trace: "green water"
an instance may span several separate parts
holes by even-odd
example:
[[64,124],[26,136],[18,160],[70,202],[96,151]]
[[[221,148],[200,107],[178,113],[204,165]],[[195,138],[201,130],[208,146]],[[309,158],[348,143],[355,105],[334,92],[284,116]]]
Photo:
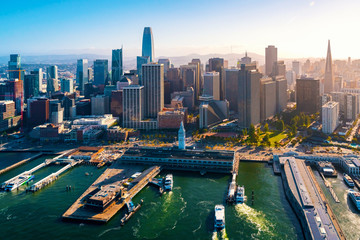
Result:
[[[360,211],[357,210],[354,204],[348,196],[348,192],[350,188],[349,189],[343,180],[343,176],[341,172],[339,173],[337,178],[326,178],[330,181],[337,196],[341,203],[336,203],[333,199],[329,191],[326,187],[318,172],[314,170],[314,173],[331,207],[335,214],[344,233],[346,238],[350,240],[360,239],[360,233],[358,227],[360,224]],[[357,191],[356,187],[353,189]]]
[[14,153],[10,152],[12,153],[0,153],[0,169],[3,169],[16,163],[20,161],[21,160],[31,157],[35,153],[23,152]]
[[[251,199],[251,191],[254,190],[255,196],[254,206],[243,205],[233,206],[226,206],[225,212],[226,218],[226,230],[218,236],[213,235],[213,211],[215,204],[220,204],[224,202],[230,176],[215,174],[207,174],[203,176],[195,172],[172,172],[174,176],[174,187],[172,192],[160,196],[155,188],[151,186],[146,187],[132,200],[136,203],[143,199],[144,204],[125,226],[120,227],[120,220],[124,212],[119,213],[106,225],[97,225],[62,222],[60,217],[71,205],[95,180],[104,170],[91,166],[78,166],[65,173],[55,182],[36,193],[27,193],[23,191],[7,193],[0,193],[0,239],[119,239],[123,240],[130,239],[219,239],[223,238],[234,239],[303,239],[300,226],[285,197],[280,178],[272,175],[272,169],[263,164],[255,163],[241,163],[239,172],[238,183],[245,186],[247,197]],[[0,176],[0,183],[28,168],[41,162],[45,158],[39,158],[19,168]],[[50,173],[56,171],[57,166],[49,166],[36,173],[36,181]],[[72,185],[73,189],[70,193],[66,191],[66,185]],[[93,176],[85,176],[85,172],[93,173]],[[247,204],[251,205],[250,199]]]

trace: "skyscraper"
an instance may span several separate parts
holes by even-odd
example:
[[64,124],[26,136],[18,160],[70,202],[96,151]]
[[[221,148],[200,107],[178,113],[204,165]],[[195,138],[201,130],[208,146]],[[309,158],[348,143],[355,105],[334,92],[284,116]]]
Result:
[[143,57],[147,56],[149,57],[149,61],[152,62],[155,60],[154,53],[154,43],[152,31],[151,27],[145,27],[144,30],[143,34],[142,49],[142,55]]
[[300,62],[298,61],[293,61],[292,64],[292,69],[295,73],[297,78],[300,74]]
[[265,75],[270,76],[272,76],[273,72],[274,66],[277,62],[278,60],[277,53],[277,49],[275,46],[271,45],[269,45],[265,50]]
[[[18,79],[19,77],[19,72],[13,70],[20,70],[21,66],[21,59],[19,54],[11,54],[10,57],[10,61],[8,62],[9,78],[11,80]],[[23,78],[22,79],[23,81]]]
[[132,86],[125,87],[123,90],[123,102],[122,100],[123,108],[123,127],[130,128],[141,128],[141,121],[143,120],[144,112],[144,88],[143,86],[135,85],[130,85]]
[[84,84],[88,83],[89,82],[88,71],[88,60],[86,59],[81,59],[77,60],[77,67],[76,80],[78,84],[79,88],[79,89],[82,95],[84,92]]
[[203,94],[206,95],[213,96],[213,99],[216,100],[220,100],[220,74],[217,72],[208,72],[204,74],[204,85]]
[[166,77],[167,72],[171,66],[171,64],[170,59],[159,59],[158,62],[159,64],[163,64],[164,66],[164,73]]
[[225,98],[225,74],[224,70],[225,66],[225,62],[223,58],[212,58],[210,59],[209,60],[209,72],[210,72],[214,71],[219,73],[220,84],[219,88],[220,92],[220,98],[218,99],[213,98],[215,99],[213,100],[224,100]]
[[54,79],[58,80],[58,68],[55,64],[54,66],[49,66],[47,69],[47,79]]
[[328,45],[326,61],[325,69],[324,84],[324,93],[329,93],[333,91],[334,87],[334,82],[332,64],[332,60],[330,44],[330,40],[328,40]]
[[296,102],[297,110],[300,112],[311,113],[315,113],[319,111],[320,109],[320,101],[321,103],[320,94],[320,81],[312,78],[302,78],[296,80]]
[[40,91],[41,93],[42,79],[43,75],[42,70],[42,68],[40,68],[33,71],[31,71],[29,75],[25,75],[24,82],[24,92],[25,100],[26,100],[31,97],[34,97],[39,96]]
[[60,82],[61,88],[61,92],[63,93],[67,92],[69,93],[73,93],[73,79],[61,79]]
[[106,59],[98,59],[94,61],[94,85],[107,85],[108,81],[108,60]]
[[149,61],[149,57],[147,56],[137,56],[137,71],[139,81],[138,81],[140,86],[141,84],[142,86],[142,66],[143,64],[147,64],[151,61]]
[[112,84],[116,86],[116,82],[120,81],[121,77],[123,74],[123,55],[122,48],[120,49],[116,49],[112,50],[112,73],[111,71],[112,77]]
[[153,63],[142,65],[142,70],[143,78],[142,82],[144,87],[145,95],[145,117],[150,118],[156,118],[158,113],[163,110],[164,104],[164,66],[161,64]]
[[239,117],[238,124],[240,128],[249,128],[251,124],[255,125],[260,123],[260,80],[262,75],[254,66],[250,66],[242,65],[239,75],[238,90],[238,112]]

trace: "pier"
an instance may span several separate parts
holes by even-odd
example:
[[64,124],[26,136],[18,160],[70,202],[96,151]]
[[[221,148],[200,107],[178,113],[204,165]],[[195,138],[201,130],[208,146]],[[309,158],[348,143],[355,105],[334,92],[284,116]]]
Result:
[[[63,220],[68,220],[84,222],[101,223],[106,223],[128,202],[154,178],[160,173],[162,167],[156,166],[150,167],[141,173],[141,175],[134,179],[127,188],[124,185],[129,177],[140,170],[142,166],[136,166],[122,165],[120,161],[116,161],[86,190],[62,216]],[[88,206],[89,200],[93,199],[97,192],[103,191],[111,187],[115,189],[120,189],[113,193],[111,203],[102,208],[95,209]],[[102,202],[106,201],[108,202],[111,200],[101,200]]]
[[336,203],[340,203],[340,201],[337,196],[335,192],[332,187],[331,183],[327,180],[325,178],[322,172],[319,171],[319,173],[324,182],[325,186],[328,188],[331,195]]
[[39,190],[48,185],[54,181],[59,177],[59,175],[71,168],[80,163],[82,162],[80,161],[72,161],[64,167],[57,171],[58,172],[53,173],[39,181],[27,189],[27,191],[34,192],[38,191]]

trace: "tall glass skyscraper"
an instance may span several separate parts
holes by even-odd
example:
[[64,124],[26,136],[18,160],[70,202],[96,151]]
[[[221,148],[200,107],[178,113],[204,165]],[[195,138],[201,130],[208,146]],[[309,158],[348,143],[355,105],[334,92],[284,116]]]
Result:
[[89,82],[88,69],[88,60],[86,59],[80,59],[78,60],[77,61],[77,69],[76,80],[78,84],[80,92],[83,94],[84,92],[84,85]]
[[[19,72],[13,70],[20,70],[21,68],[21,59],[19,54],[11,54],[10,57],[10,61],[8,62],[9,78],[11,80],[17,79],[19,78]],[[21,77],[23,81],[23,72],[20,73],[22,75]]]
[[123,57],[122,48],[120,49],[116,49],[112,50],[112,73],[111,71],[112,77],[112,84],[116,86],[116,82],[120,81],[121,77],[123,74]]
[[108,71],[108,60],[106,59],[98,59],[94,61],[94,85],[98,86],[99,85],[107,85],[108,83],[109,72]]
[[151,62],[153,62],[155,60],[154,53],[154,43],[152,31],[151,27],[145,27],[144,29],[142,47],[142,55],[143,57],[148,56],[150,61]]
[[137,56],[137,72],[139,81],[139,85],[142,85],[142,65],[150,63],[149,58],[148,56],[143,57],[145,56]]

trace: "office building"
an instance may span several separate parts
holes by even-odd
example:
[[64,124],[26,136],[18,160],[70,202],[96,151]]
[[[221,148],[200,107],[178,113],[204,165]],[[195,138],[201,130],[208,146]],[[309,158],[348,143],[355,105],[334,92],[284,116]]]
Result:
[[300,112],[308,113],[312,114],[320,111],[320,101],[321,103],[320,94],[320,81],[312,78],[305,78],[305,77],[296,80],[296,102],[297,110]]
[[171,64],[170,59],[159,59],[158,62],[159,64],[163,64],[164,66],[164,72],[166,78],[167,73],[171,66]]
[[[88,68],[88,82],[93,82],[94,78],[93,69],[92,68]],[[86,84],[85,82],[84,84]]]
[[118,117],[121,118],[122,116],[123,109],[122,108],[123,91],[121,90],[116,90],[111,92],[111,99],[110,108],[110,112],[114,117]]
[[29,99],[28,104],[28,112],[30,121],[29,122],[32,127],[40,125],[49,122],[50,111],[49,108],[49,99],[45,98],[36,98],[34,99]]
[[269,118],[273,117],[276,113],[277,108],[276,101],[277,97],[276,90],[276,81],[275,81],[271,78],[267,77],[263,77],[260,81],[261,85],[260,92],[260,107],[261,105],[260,114],[260,121],[262,122]]
[[285,110],[287,106],[287,82],[284,76],[278,76],[274,78],[273,78],[276,83],[276,112],[279,113]]
[[47,79],[54,79],[58,80],[58,67],[55,65],[47,67]]
[[16,79],[0,82],[0,100],[11,100],[15,102],[16,115],[20,115],[23,108],[24,98],[24,94],[23,81],[21,81],[16,78]]
[[91,115],[91,100],[89,99],[83,99],[76,103],[76,115],[79,116]]
[[123,88],[132,84],[132,82],[128,77],[124,76],[122,76],[121,80],[116,83],[116,89],[118,90],[122,90]]
[[123,74],[123,50],[122,48],[120,49],[116,49],[112,50],[112,69],[111,73],[112,79],[112,85],[116,85],[117,82],[120,81],[121,78]]
[[39,96],[40,92],[41,92],[42,86],[43,73],[41,68],[31,71],[29,75],[25,75],[24,82],[24,95],[26,101],[29,98]]
[[102,95],[98,95],[96,96],[91,98],[91,115],[102,115],[109,114],[110,112],[110,99],[108,96]]
[[260,123],[260,80],[262,75],[254,66],[250,66],[242,65],[239,73],[238,92],[238,115],[239,117],[238,124],[240,128],[249,128],[251,124],[256,125]]
[[47,85],[46,92],[47,90],[47,95],[50,96],[54,93],[58,91],[59,91],[59,86],[58,79],[54,78],[47,78]]
[[273,76],[283,76],[284,78],[286,71],[286,67],[284,61],[276,61],[278,62],[274,65],[273,74],[274,72]]
[[61,91],[61,92],[66,93],[73,93],[74,91],[73,83],[73,79],[60,79]]
[[294,70],[290,70],[286,72],[286,78],[288,87],[290,90],[294,90],[296,81],[296,77],[297,75],[295,71]]
[[[220,82],[219,91],[220,93],[219,100],[224,100],[225,98],[225,69],[225,62],[223,58],[213,58],[209,59],[209,72],[210,72],[214,71],[219,73],[219,78]],[[205,78],[204,80],[204,86],[205,84]],[[216,100],[216,98],[213,99]],[[204,87],[205,89],[205,86]]]
[[220,100],[214,100],[209,97],[205,96],[204,98],[200,97],[201,105],[200,103],[199,110],[199,128],[203,129],[204,128],[208,128],[229,119],[229,104],[227,100],[222,101]]
[[137,56],[137,69],[138,79],[139,85],[142,85],[142,65],[150,63],[150,58],[147,56]]
[[166,80],[170,82],[170,91],[171,93],[179,91],[183,91],[184,87],[184,85],[180,74],[181,72],[179,68],[170,68],[167,74],[166,79]]
[[157,120],[158,120],[158,128],[161,129],[178,129],[181,123],[182,122],[186,121],[187,113],[186,115],[186,111],[183,107],[182,109],[167,109],[164,111],[159,112]]
[[15,105],[14,101],[8,100],[0,100],[0,131],[5,131],[13,127],[14,127],[18,126],[21,120],[21,116],[15,116]]
[[241,68],[241,65],[244,64],[246,65],[251,64],[251,59],[252,58],[248,57],[247,52],[245,52],[245,56],[238,61],[237,66],[239,68]]
[[109,75],[108,70],[108,60],[106,59],[98,59],[94,61],[94,80],[93,84],[97,86],[102,85],[107,85],[108,83],[108,79]]
[[20,76],[21,80],[24,80],[24,75],[23,71],[19,71],[17,70],[21,70],[21,58],[19,54],[11,54],[10,57],[10,61],[8,61],[8,71],[9,79],[12,80],[19,79]]
[[55,124],[59,124],[63,122],[64,116],[64,108],[61,107],[61,104],[59,100],[57,100],[53,99],[49,101],[49,119],[51,123]]
[[91,74],[92,73],[92,69],[90,68],[88,68],[88,60],[86,59],[81,59],[77,60],[77,65],[76,80],[79,87],[78,89],[82,95],[83,93],[84,95],[84,85],[89,82],[90,77],[89,76],[89,70]]
[[154,43],[152,31],[151,27],[145,27],[144,30],[143,34],[142,49],[142,56],[145,57],[149,57],[149,62],[151,62],[155,61],[154,52]]
[[336,102],[331,101],[322,106],[322,132],[326,134],[332,134],[339,124],[339,104]]
[[226,69],[225,72],[225,78],[226,92],[225,96],[226,98],[229,102],[229,110],[237,114],[238,110],[238,89],[239,73],[239,69]]
[[163,109],[164,105],[164,67],[162,64],[150,63],[151,64],[146,64],[142,66],[143,81],[145,100],[145,118],[156,118],[158,113]]
[[292,69],[295,73],[296,74],[296,78],[300,76],[301,72],[300,67],[300,62],[298,61],[293,61],[292,64]]
[[329,93],[333,91],[334,89],[334,81],[332,63],[332,58],[330,45],[330,41],[329,39],[328,44],[327,54],[325,67],[324,86],[324,93]]
[[273,72],[273,70],[277,63],[278,59],[277,53],[277,49],[275,46],[271,45],[269,45],[265,50],[265,75],[270,76],[274,75]]
[[213,96],[213,99],[216,100],[221,100],[220,94],[221,87],[221,83],[220,76],[219,72],[208,72],[204,74],[204,78],[203,95]]
[[192,87],[188,87],[186,91],[182,91],[176,92],[171,93],[171,97],[172,101],[176,98],[177,99],[182,98],[183,106],[184,107],[189,108],[187,109],[193,110],[195,106],[195,95],[194,90]]

